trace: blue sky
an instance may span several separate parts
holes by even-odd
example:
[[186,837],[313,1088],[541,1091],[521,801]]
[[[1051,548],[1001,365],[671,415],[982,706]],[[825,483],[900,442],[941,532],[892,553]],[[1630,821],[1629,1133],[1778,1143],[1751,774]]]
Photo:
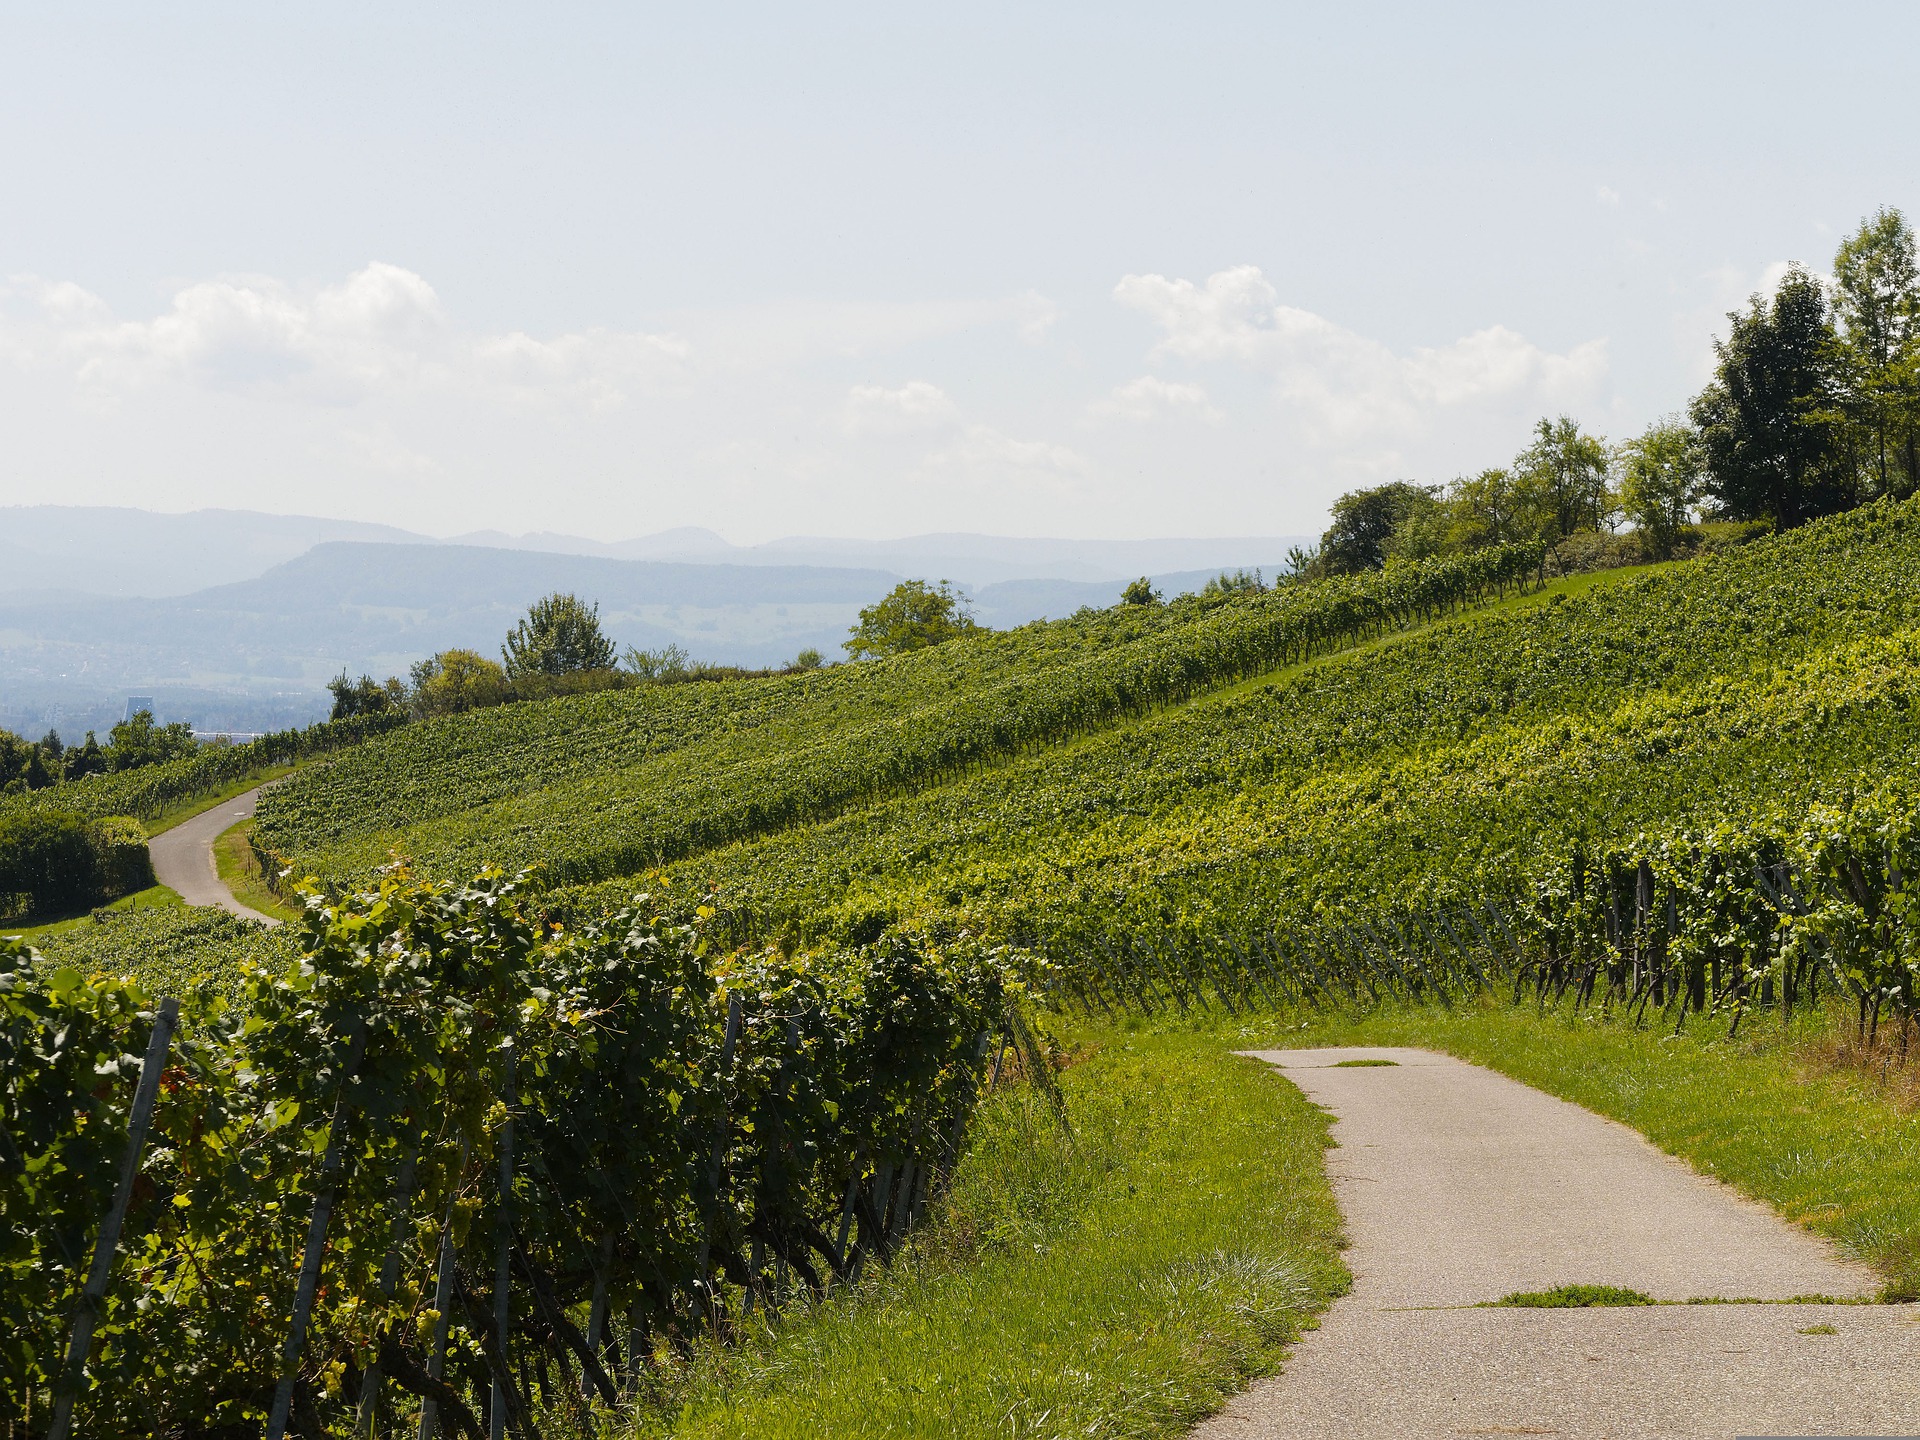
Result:
[[698,523],[745,542],[793,532],[880,536],[935,529],[1108,536],[1274,534],[1317,529],[1335,493],[1383,478],[1442,479],[1510,457],[1536,415],[1564,411],[1616,438],[1681,405],[1704,378],[1723,313],[1794,258],[1823,268],[1840,236],[1879,204],[1909,205],[1919,11],[1890,6],[898,6],[207,6],[0,6],[0,501],[235,506],[378,519],[431,531],[560,529],[609,538]]

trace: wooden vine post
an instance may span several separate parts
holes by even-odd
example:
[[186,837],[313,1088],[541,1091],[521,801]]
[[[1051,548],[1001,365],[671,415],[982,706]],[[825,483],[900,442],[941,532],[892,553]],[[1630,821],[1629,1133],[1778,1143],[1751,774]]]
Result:
[[[707,1180],[707,1193],[717,1205],[721,1182],[728,1134],[728,1113],[725,1102],[724,1074],[730,1071],[736,1047],[741,1019],[740,999],[737,991],[729,993],[726,1022],[718,1068],[722,1075],[716,1081],[722,1097],[722,1107]],[[696,1279],[702,1304],[707,1308],[710,1320],[717,1330],[720,1322],[709,1266],[711,1255],[711,1224],[700,1242],[696,1267]]]
[[339,1176],[344,1160],[344,1137],[348,1116],[348,1088],[356,1077],[364,1057],[366,1042],[365,1017],[355,1017],[351,1026],[352,1040],[349,1058],[332,1117],[298,1282],[289,1334],[283,1350],[281,1372],[268,1422],[267,1440],[284,1440],[290,1416],[292,1396],[323,1260],[328,1230]]
[[505,1047],[502,1099],[507,1111],[499,1145],[499,1187],[496,1222],[497,1240],[494,1303],[494,1315],[499,1364],[493,1373],[489,1412],[490,1440],[505,1440],[508,1397],[508,1351],[511,1317],[510,1292],[513,1227],[511,1216],[514,1132],[512,1113],[517,1102],[513,1040],[509,1034]]
[[[451,1186],[446,1215],[443,1219],[439,1248],[434,1307],[436,1314],[431,1348],[427,1355],[426,1373],[432,1381],[442,1381],[451,1322],[450,1313],[455,1266],[453,1243],[453,1210],[459,1199],[458,1177],[464,1175],[469,1153],[467,1144],[462,1142],[455,1183]],[[431,1394],[422,1399],[418,1440],[433,1440],[437,1421],[437,1401]]]
[[65,1440],[70,1430],[74,1405],[85,1377],[85,1369],[100,1308],[106,1292],[144,1146],[159,1085],[178,1018],[180,1001],[170,996],[161,1001],[142,1066],[129,1120],[128,1142],[110,1209],[100,1232],[73,1326],[60,1384],[56,1394],[49,1440]]

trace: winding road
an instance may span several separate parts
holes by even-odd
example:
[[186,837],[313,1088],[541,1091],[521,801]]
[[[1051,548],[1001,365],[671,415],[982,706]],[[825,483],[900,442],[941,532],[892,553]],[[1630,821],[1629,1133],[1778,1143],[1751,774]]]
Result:
[[234,914],[273,926],[281,922],[241,904],[218,875],[213,856],[213,843],[223,832],[254,815],[261,787],[256,787],[158,834],[148,842],[156,880],[178,893],[188,906],[217,906]]
[[[1878,1291],[1878,1279],[1819,1240],[1655,1148],[1636,1132],[1489,1070],[1416,1048],[1253,1051],[1335,1116],[1329,1168],[1348,1228],[1353,1288],[1295,1348],[1281,1375],[1254,1386],[1193,1432],[1193,1440],[1344,1440],[1364,1436],[1702,1437],[1920,1434],[1920,1306],[1799,1303],[1697,1304],[1576,1309],[1475,1308],[1513,1293],[1582,1283],[1628,1287],[1660,1300],[1790,1301],[1811,1295],[1858,1301]],[[1356,1060],[1392,1060],[1390,1067],[1341,1065]]]

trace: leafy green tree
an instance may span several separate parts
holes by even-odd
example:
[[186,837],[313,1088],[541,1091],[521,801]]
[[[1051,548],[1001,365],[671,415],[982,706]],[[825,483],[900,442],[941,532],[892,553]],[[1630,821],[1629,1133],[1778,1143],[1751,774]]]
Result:
[[555,592],[535,602],[506,638],[502,653],[506,675],[510,680],[613,669],[617,647],[601,632],[597,603],[589,606],[573,594]]
[[1285,559],[1285,579],[1296,581],[1318,578],[1325,570],[1319,546],[1306,547],[1295,545],[1290,547]]
[[1530,506],[1510,470],[1497,467],[1486,469],[1473,476],[1457,478],[1450,486],[1446,504],[1450,521],[1449,536],[1452,547],[1464,551],[1537,539],[1544,527],[1544,517]]
[[925,648],[979,632],[983,628],[972,618],[968,597],[945,579],[935,587],[917,579],[900,582],[886,597],[859,612],[858,623],[849,630],[851,638],[842,645],[852,659],[879,658]]
[[1840,246],[1834,262],[1833,317],[1837,334],[1833,352],[1833,379],[1841,413],[1856,430],[1871,493],[1896,496],[1911,493],[1920,477],[1920,319],[1920,276],[1914,235],[1900,211],[1883,207]]
[[1388,562],[1418,560],[1449,553],[1455,548],[1452,535],[1453,519],[1449,505],[1438,486],[1415,486],[1417,494],[1409,498],[1386,546]]
[[327,685],[334,699],[330,719],[339,720],[384,713],[403,707],[406,698],[404,685],[393,677],[383,684],[364,674],[355,682],[344,671]]
[[1573,419],[1564,415],[1555,420],[1541,419],[1535,426],[1535,442],[1516,458],[1511,471],[1518,512],[1532,517],[1537,530],[1526,537],[1554,543],[1582,529],[1599,529],[1610,520],[1610,455],[1604,439],[1584,433]]
[[1716,378],[1691,402],[1690,415],[1702,438],[1708,492],[1728,519],[1769,519],[1783,529],[1853,505],[1858,495],[1840,428],[1831,419],[1838,405],[1830,371],[1836,341],[1821,283],[1797,266],[1789,269],[1771,300],[1755,294],[1746,312],[1731,312],[1729,338],[1716,344]]
[[1266,588],[1262,574],[1257,570],[1238,569],[1233,571],[1223,571],[1207,581],[1200,593],[1204,597],[1218,597],[1241,593],[1262,593]]
[[197,748],[189,724],[181,722],[160,726],[150,711],[140,710],[128,720],[114,726],[110,733],[110,769],[120,771],[161,763],[191,754]]
[[1162,595],[1153,587],[1149,577],[1142,576],[1125,587],[1122,593],[1122,603],[1133,606],[1152,605],[1160,602]]
[[821,669],[825,662],[821,651],[814,647],[807,647],[800,650],[792,663],[791,668],[808,671]]
[[452,648],[413,665],[408,701],[413,712],[421,717],[462,712],[502,703],[506,699],[507,678],[502,666],[470,649]]
[[82,779],[89,775],[106,773],[111,767],[111,762],[107,751],[99,745],[94,731],[88,730],[83,745],[69,748],[64,755],[64,766],[66,778],[73,780]]
[[1642,537],[1652,558],[1670,558],[1683,531],[1693,522],[1694,508],[1705,493],[1705,463],[1698,434],[1678,416],[1655,422],[1644,433],[1620,446],[1621,509]]
[[649,651],[629,646],[623,660],[624,668],[644,682],[661,682],[677,680],[686,676],[693,666],[690,654],[684,647],[671,643],[657,650]]
[[1339,497],[1331,506],[1331,524],[1322,537],[1318,557],[1327,574],[1352,574],[1384,568],[1394,534],[1410,512],[1433,501],[1435,488],[1397,480],[1383,485],[1352,491]]

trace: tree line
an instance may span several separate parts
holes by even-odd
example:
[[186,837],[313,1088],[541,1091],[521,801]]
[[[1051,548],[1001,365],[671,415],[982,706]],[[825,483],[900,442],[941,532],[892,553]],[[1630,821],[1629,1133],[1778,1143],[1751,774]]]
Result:
[[28,741],[6,729],[0,729],[0,794],[16,794],[100,774],[115,773],[170,761],[192,753],[197,745],[189,722],[160,725],[150,711],[144,709],[111,728],[108,745],[101,745],[91,729],[81,745],[67,746],[52,728],[39,742]]
[[1716,343],[1714,376],[1683,413],[1664,417],[1624,442],[1612,444],[1565,416],[1538,421],[1531,442],[1512,462],[1437,486],[1400,481],[1350,492],[1337,500],[1319,548],[1291,556],[1297,574],[1348,573],[1496,544],[1545,542],[1551,563],[1566,571],[1666,559],[1732,545],[1885,497],[1904,498],[1920,487],[1920,274],[1913,231],[1900,211],[1886,207],[1864,221],[1838,248],[1829,280],[1793,264],[1769,296],[1755,293],[1744,310],[1729,313],[1729,335]]
[[[828,663],[817,648],[804,648],[784,666],[759,669],[698,661],[676,643],[652,651],[629,646],[622,652],[601,627],[598,604],[558,591],[535,602],[504,639],[499,662],[468,648],[449,648],[414,664],[406,680],[394,675],[383,682],[364,674],[356,680],[344,671],[329,683],[333,720],[398,712],[420,718],[484,708],[513,701],[636,686],[757,677],[813,671]],[[851,659],[881,658],[980,632],[965,595],[950,583],[906,580],[861,613],[844,647]]]

